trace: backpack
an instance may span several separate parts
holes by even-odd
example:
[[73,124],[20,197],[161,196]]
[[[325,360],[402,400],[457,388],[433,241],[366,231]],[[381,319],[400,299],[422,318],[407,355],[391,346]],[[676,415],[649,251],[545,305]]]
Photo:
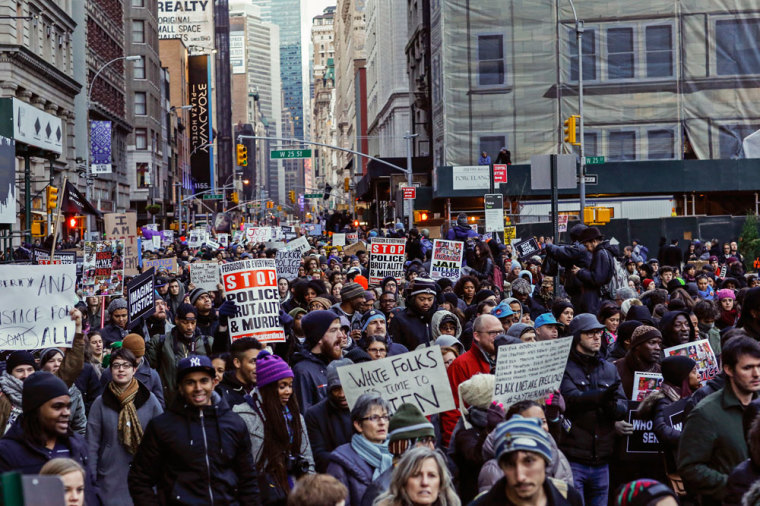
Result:
[[613,257],[613,274],[610,280],[606,285],[602,287],[602,293],[603,297],[610,300],[614,300],[617,290],[628,286],[628,274],[627,272],[621,263],[617,258]]

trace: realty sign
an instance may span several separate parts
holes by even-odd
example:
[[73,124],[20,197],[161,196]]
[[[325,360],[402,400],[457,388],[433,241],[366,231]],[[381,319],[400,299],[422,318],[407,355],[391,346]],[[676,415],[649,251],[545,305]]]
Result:
[[130,281],[127,286],[128,313],[129,322],[133,322],[142,317],[147,317],[151,315],[155,312],[155,270],[152,267]]
[[461,274],[464,246],[464,242],[434,239],[433,250],[430,268],[430,277],[434,280],[445,278],[449,279],[454,282],[459,279]]
[[237,315],[229,318],[229,331],[232,341],[242,337],[256,337],[261,343],[285,342],[285,332],[279,321],[280,299],[277,284],[276,264],[274,259],[247,259],[220,265],[221,273],[227,299],[235,302],[239,309]]
[[379,285],[382,280],[388,276],[394,276],[400,284],[404,276],[404,268],[406,240],[403,238],[386,238],[374,237],[370,245],[370,267],[369,272],[370,276],[369,283],[373,285]]
[[202,288],[208,291],[217,291],[217,285],[220,281],[219,266],[218,262],[196,262],[191,264],[190,265],[190,271],[191,283],[197,287]]
[[282,278],[292,281],[298,277],[298,271],[301,264],[301,253],[297,250],[291,250],[281,249],[277,251],[275,260],[276,264],[277,279]]

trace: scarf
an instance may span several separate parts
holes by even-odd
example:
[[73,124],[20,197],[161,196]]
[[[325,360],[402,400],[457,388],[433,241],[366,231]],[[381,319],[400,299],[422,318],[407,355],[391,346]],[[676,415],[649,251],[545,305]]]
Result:
[[4,370],[0,376],[0,389],[10,400],[12,405],[15,406],[21,407],[22,403],[22,391],[23,385],[22,381],[8,373],[8,372]]
[[387,443],[377,444],[370,441],[360,434],[353,434],[350,445],[352,449],[368,464],[374,469],[373,476],[373,480],[377,479],[381,474],[392,466],[393,462],[393,457],[388,448]]
[[139,383],[134,377],[128,386],[122,388],[118,387],[113,381],[109,382],[109,390],[115,395],[121,406],[118,416],[118,423],[117,427],[120,442],[131,455],[135,455],[143,436],[143,430],[137,414],[137,410],[134,401],[139,387]]

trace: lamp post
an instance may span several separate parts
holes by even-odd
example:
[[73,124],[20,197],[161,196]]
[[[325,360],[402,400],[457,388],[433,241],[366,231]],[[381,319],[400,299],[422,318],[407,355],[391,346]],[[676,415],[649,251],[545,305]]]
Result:
[[585,120],[584,115],[583,75],[583,50],[582,46],[583,34],[585,30],[583,20],[578,19],[573,0],[568,0],[570,4],[575,22],[576,36],[576,42],[578,54],[578,91],[580,124],[579,122],[580,150],[579,190],[580,212],[580,222],[584,224],[584,215],[586,191],[585,188],[585,173],[584,124]]

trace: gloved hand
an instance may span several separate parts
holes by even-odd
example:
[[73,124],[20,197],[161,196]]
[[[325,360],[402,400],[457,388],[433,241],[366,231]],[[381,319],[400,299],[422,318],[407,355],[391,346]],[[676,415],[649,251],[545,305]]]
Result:
[[280,323],[285,330],[286,334],[290,334],[294,320],[289,314],[284,311],[285,310],[279,309],[279,319]]
[[558,390],[548,395],[545,402],[545,412],[547,420],[551,422],[557,421],[562,413],[564,413],[566,407],[564,399]]
[[220,316],[229,317],[234,316],[238,313],[239,309],[235,302],[231,300],[225,300],[219,308],[218,311]]

